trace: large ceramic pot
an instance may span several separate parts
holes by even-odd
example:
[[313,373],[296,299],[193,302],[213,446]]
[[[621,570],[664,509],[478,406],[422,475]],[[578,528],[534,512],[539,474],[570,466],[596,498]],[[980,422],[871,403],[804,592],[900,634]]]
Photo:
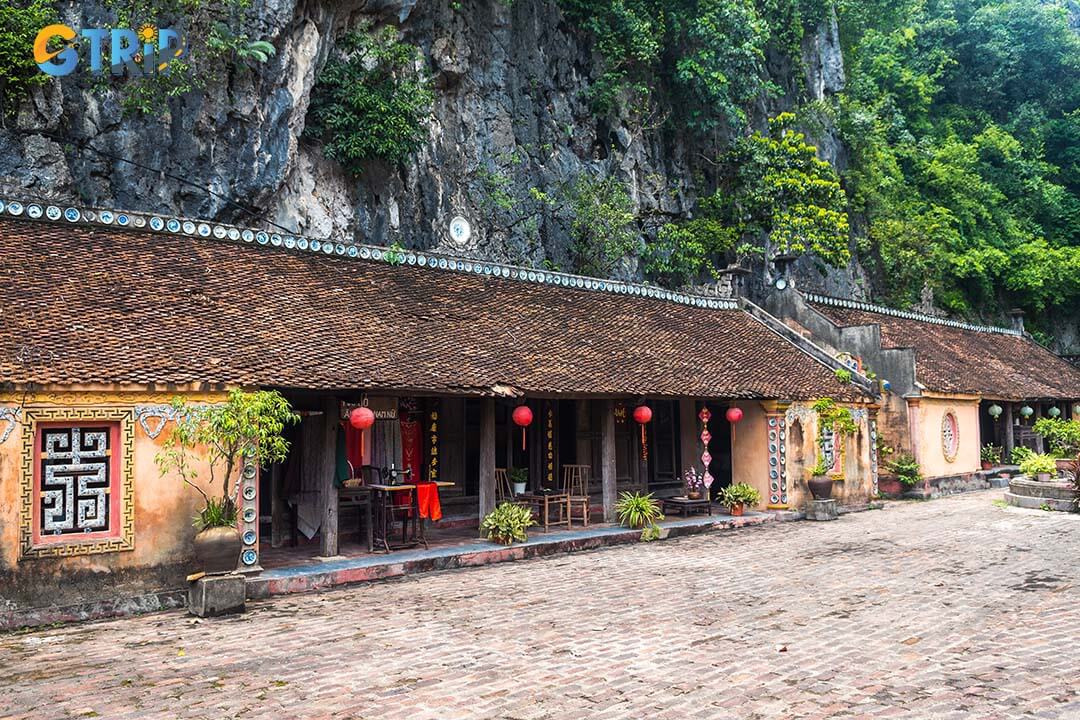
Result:
[[203,530],[196,534],[194,541],[194,551],[199,565],[197,569],[208,574],[220,574],[234,571],[237,567],[242,545],[240,533],[235,527],[211,527]]
[[809,488],[815,500],[825,500],[830,498],[833,486],[833,480],[827,476],[812,476],[807,482]]

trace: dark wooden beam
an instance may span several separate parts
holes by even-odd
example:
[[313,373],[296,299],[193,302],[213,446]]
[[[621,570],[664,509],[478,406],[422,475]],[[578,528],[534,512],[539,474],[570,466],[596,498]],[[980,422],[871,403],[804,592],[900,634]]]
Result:
[[338,494],[335,484],[337,431],[339,411],[339,404],[336,398],[330,397],[323,400],[323,414],[321,418],[311,418],[311,421],[320,423],[319,444],[317,451],[320,485],[319,495],[321,523],[320,532],[321,541],[320,556],[331,557],[339,555],[338,518]]
[[602,403],[601,424],[601,474],[603,517],[605,522],[616,522],[615,506],[617,495],[615,430],[614,401],[605,399]]
[[485,398],[481,400],[479,469],[479,514],[481,519],[495,508],[496,488],[495,474],[496,440],[495,403],[493,398]]

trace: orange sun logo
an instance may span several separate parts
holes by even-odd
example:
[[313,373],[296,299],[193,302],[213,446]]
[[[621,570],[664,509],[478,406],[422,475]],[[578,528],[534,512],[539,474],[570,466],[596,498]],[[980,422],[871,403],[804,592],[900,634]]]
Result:
[[156,44],[158,32],[156,26],[152,24],[144,24],[138,29],[137,33],[140,40],[143,44],[149,43]]

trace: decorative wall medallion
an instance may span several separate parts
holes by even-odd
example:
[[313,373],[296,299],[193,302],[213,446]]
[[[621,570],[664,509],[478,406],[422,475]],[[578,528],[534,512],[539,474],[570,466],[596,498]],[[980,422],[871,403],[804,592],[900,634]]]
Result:
[[134,408],[135,418],[147,436],[152,439],[156,439],[161,433],[170,420],[176,420],[177,416],[176,410],[170,405],[141,405]]
[[950,410],[943,414],[941,429],[942,445],[943,454],[947,462],[954,462],[957,456],[959,447],[959,430],[958,421],[954,411]]
[[877,441],[878,435],[876,418],[872,417],[869,422],[871,475],[872,485],[871,497],[876,497],[878,493],[878,452]]

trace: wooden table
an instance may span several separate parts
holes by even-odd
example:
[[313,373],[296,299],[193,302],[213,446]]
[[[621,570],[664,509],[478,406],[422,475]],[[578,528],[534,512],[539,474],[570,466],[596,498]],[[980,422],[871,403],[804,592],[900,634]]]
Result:
[[[534,524],[543,524],[545,534],[550,527],[564,525],[570,528],[570,495],[566,493],[526,493],[514,496],[514,502],[526,503],[536,508],[539,522]],[[550,511],[552,507],[561,508],[561,518],[555,522],[550,519]]]
[[662,499],[662,507],[665,514],[669,512],[670,507],[680,512],[683,517],[687,517],[690,512],[706,511],[708,515],[712,515],[712,502],[706,497],[701,499],[693,500],[685,496],[679,496]]
[[[371,494],[371,501],[368,506],[368,524],[374,531],[373,544],[379,544],[388,553],[392,550],[408,548],[421,544],[427,547],[424,522],[419,516],[418,496],[416,492],[417,484],[386,485],[382,484],[368,484],[360,487],[367,489]],[[402,543],[391,546],[389,541],[387,523],[387,513],[394,508],[403,509],[407,506],[397,506],[393,502],[394,493],[411,492],[411,503],[408,507],[412,517],[412,531],[408,532],[408,518],[404,519]],[[453,482],[437,481],[433,485],[440,488],[453,486]],[[373,513],[375,522],[372,524]]]

